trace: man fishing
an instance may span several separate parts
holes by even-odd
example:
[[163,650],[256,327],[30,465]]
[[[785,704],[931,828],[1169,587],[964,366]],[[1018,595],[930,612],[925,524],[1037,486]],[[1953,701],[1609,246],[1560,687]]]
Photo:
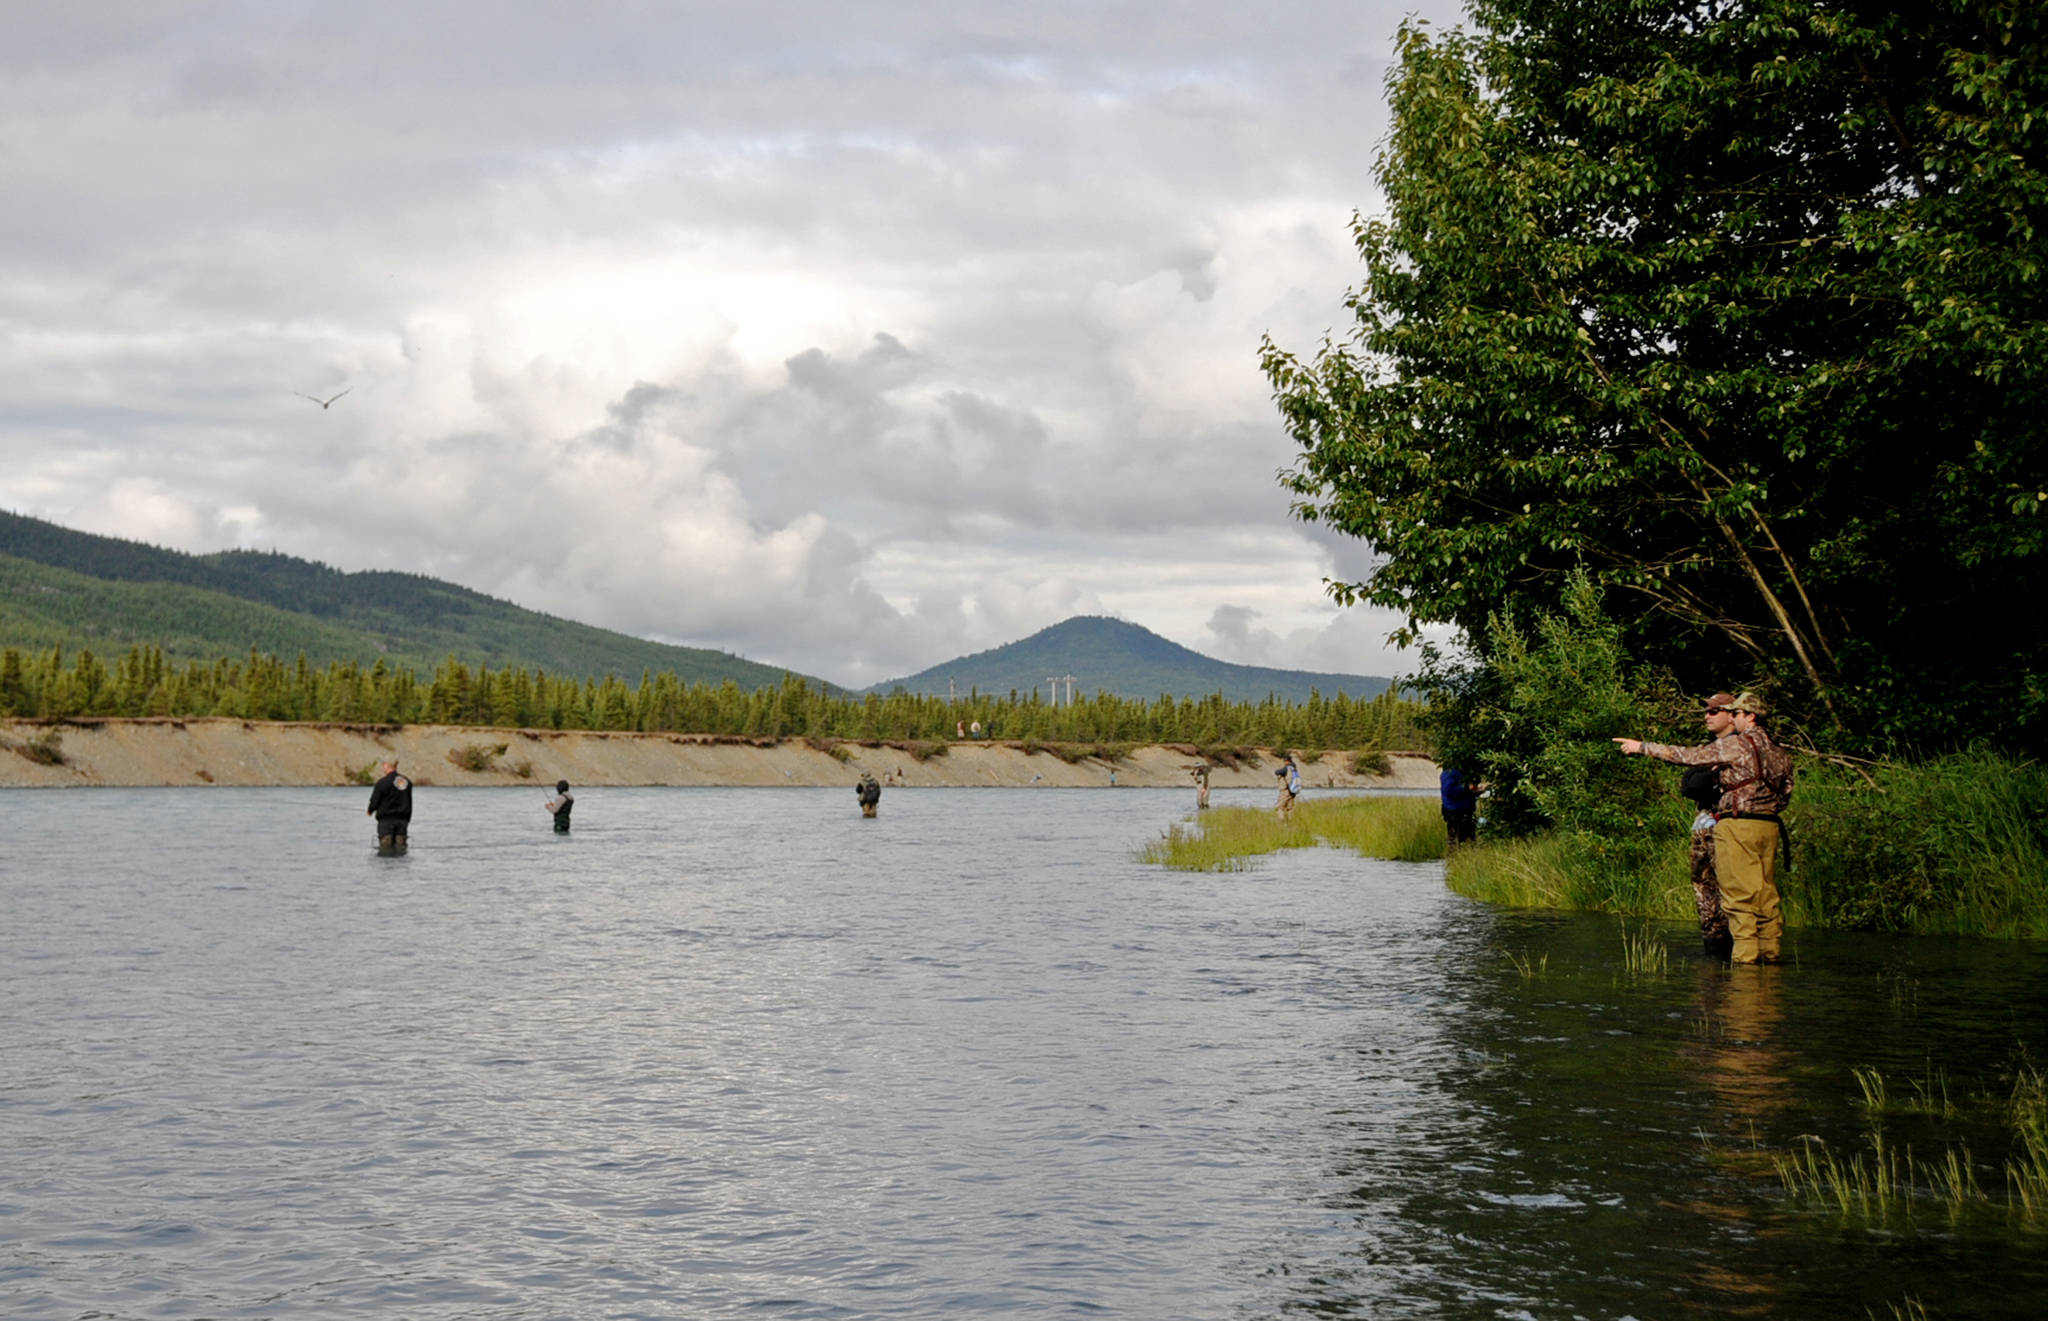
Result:
[[412,782],[398,773],[398,761],[394,758],[380,763],[381,776],[373,785],[366,814],[375,818],[379,856],[399,856],[407,851],[407,835],[412,809]]
[[[1719,769],[1716,765],[1686,766],[1680,793],[1698,809],[1690,831],[1690,867],[1704,951],[1710,957],[1726,960],[1732,955],[1732,943],[1715,868],[1713,847],[1716,818],[1721,792]],[[1708,734],[1715,740],[1733,731],[1735,718],[1729,706],[1736,700],[1732,694],[1717,692],[1706,700],[1702,720]]]
[[564,779],[558,781],[555,787],[557,795],[546,800],[544,806],[552,815],[554,832],[560,834],[568,834],[571,828],[571,815],[575,801],[568,782]]
[[1299,769],[1291,753],[1285,753],[1283,757],[1283,765],[1274,772],[1279,784],[1275,807],[1275,813],[1278,820],[1284,824],[1291,821],[1295,804],[1301,792],[1301,781]]
[[1782,931],[1779,896],[1775,879],[1782,829],[1781,812],[1789,801],[1793,776],[1790,758],[1758,724],[1766,709],[1758,696],[1746,691],[1725,705],[1731,719],[1729,731],[1707,746],[1681,747],[1624,738],[1612,739],[1624,755],[1645,755],[1679,765],[1718,767],[1720,793],[1714,811],[1713,860],[1729,931],[1731,962],[1739,966],[1779,962]]
[[856,786],[856,795],[863,817],[872,818],[877,816],[879,799],[881,795],[881,785],[871,773],[864,770]]

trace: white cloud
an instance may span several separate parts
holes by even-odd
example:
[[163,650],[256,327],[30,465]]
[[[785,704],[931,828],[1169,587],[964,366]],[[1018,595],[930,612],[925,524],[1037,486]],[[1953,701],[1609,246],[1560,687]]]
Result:
[[772,4],[747,8],[536,3],[246,5],[224,1],[169,7],[54,6],[22,13],[0,58],[0,190],[37,203],[0,210],[0,506],[198,551],[255,543],[353,568],[409,567],[574,618],[867,683],[1017,638],[1078,611],[1110,611],[1232,660],[1373,672],[1402,664],[1378,646],[1390,621],[1330,606],[1322,578],[1357,576],[1365,549],[1291,522],[1274,475],[1291,457],[1255,361],[1261,333],[1306,349],[1336,323],[1355,268],[1345,223],[1370,197],[1369,162],[1384,119],[1377,82],[1404,6],[1304,3],[1177,12],[1129,3],[1079,7]]

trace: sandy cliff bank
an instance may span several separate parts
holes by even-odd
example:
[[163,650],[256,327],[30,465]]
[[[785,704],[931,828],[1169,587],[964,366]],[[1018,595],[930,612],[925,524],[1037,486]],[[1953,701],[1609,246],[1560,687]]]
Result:
[[[1002,742],[956,742],[921,760],[907,747],[845,743],[835,752],[803,740],[740,740],[673,734],[257,722],[217,719],[115,719],[62,722],[0,721],[0,787],[231,785],[311,786],[352,783],[373,763],[394,755],[417,781],[431,785],[512,785],[521,783],[632,786],[822,786],[851,784],[863,770],[904,786],[1105,787],[1111,782],[1130,787],[1187,787],[1196,757],[1189,749],[1146,745],[1113,762],[1092,757],[1076,763]],[[1436,768],[1425,757],[1394,754],[1387,776],[1352,775],[1350,754],[1331,752],[1301,769],[1309,787],[1435,788]],[[1262,752],[1257,763],[1211,770],[1215,787],[1272,787],[1275,757]],[[479,751],[490,759],[486,769],[466,770],[450,757]],[[62,760],[42,760],[39,748]]]

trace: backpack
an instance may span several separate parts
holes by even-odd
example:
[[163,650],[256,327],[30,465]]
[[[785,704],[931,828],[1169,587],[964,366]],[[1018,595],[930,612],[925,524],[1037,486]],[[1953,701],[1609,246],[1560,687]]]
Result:
[[1713,765],[1688,766],[1682,775],[1680,795],[1704,811],[1712,811],[1718,803],[1721,795],[1719,768]]

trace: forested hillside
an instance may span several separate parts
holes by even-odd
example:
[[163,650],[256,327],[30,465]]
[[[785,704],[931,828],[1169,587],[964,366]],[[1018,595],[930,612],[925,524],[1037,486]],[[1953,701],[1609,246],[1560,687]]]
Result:
[[349,573],[286,555],[248,550],[192,555],[66,529],[44,521],[0,511],[0,643],[35,651],[56,645],[116,655],[139,642],[158,646],[173,660],[206,660],[258,650],[288,657],[303,652],[315,666],[341,660],[430,672],[450,655],[476,666],[529,668],[577,677],[669,671],[685,682],[720,683],[729,678],[748,690],[781,682],[784,670],[712,650],[661,644],[527,610],[458,586],[423,576],[388,572]]
[[1126,698],[1201,697],[1219,693],[1233,702],[1257,702],[1272,697],[1287,703],[1306,703],[1314,693],[1370,698],[1390,688],[1386,678],[1235,665],[1204,656],[1135,624],[1107,617],[1085,616],[1069,619],[1017,642],[951,661],[906,678],[877,685],[869,691],[887,692],[899,687],[916,694],[1030,694],[1035,688],[1050,701],[1048,680],[1057,675],[1062,698],[1070,687],[1077,698],[1105,692]]

